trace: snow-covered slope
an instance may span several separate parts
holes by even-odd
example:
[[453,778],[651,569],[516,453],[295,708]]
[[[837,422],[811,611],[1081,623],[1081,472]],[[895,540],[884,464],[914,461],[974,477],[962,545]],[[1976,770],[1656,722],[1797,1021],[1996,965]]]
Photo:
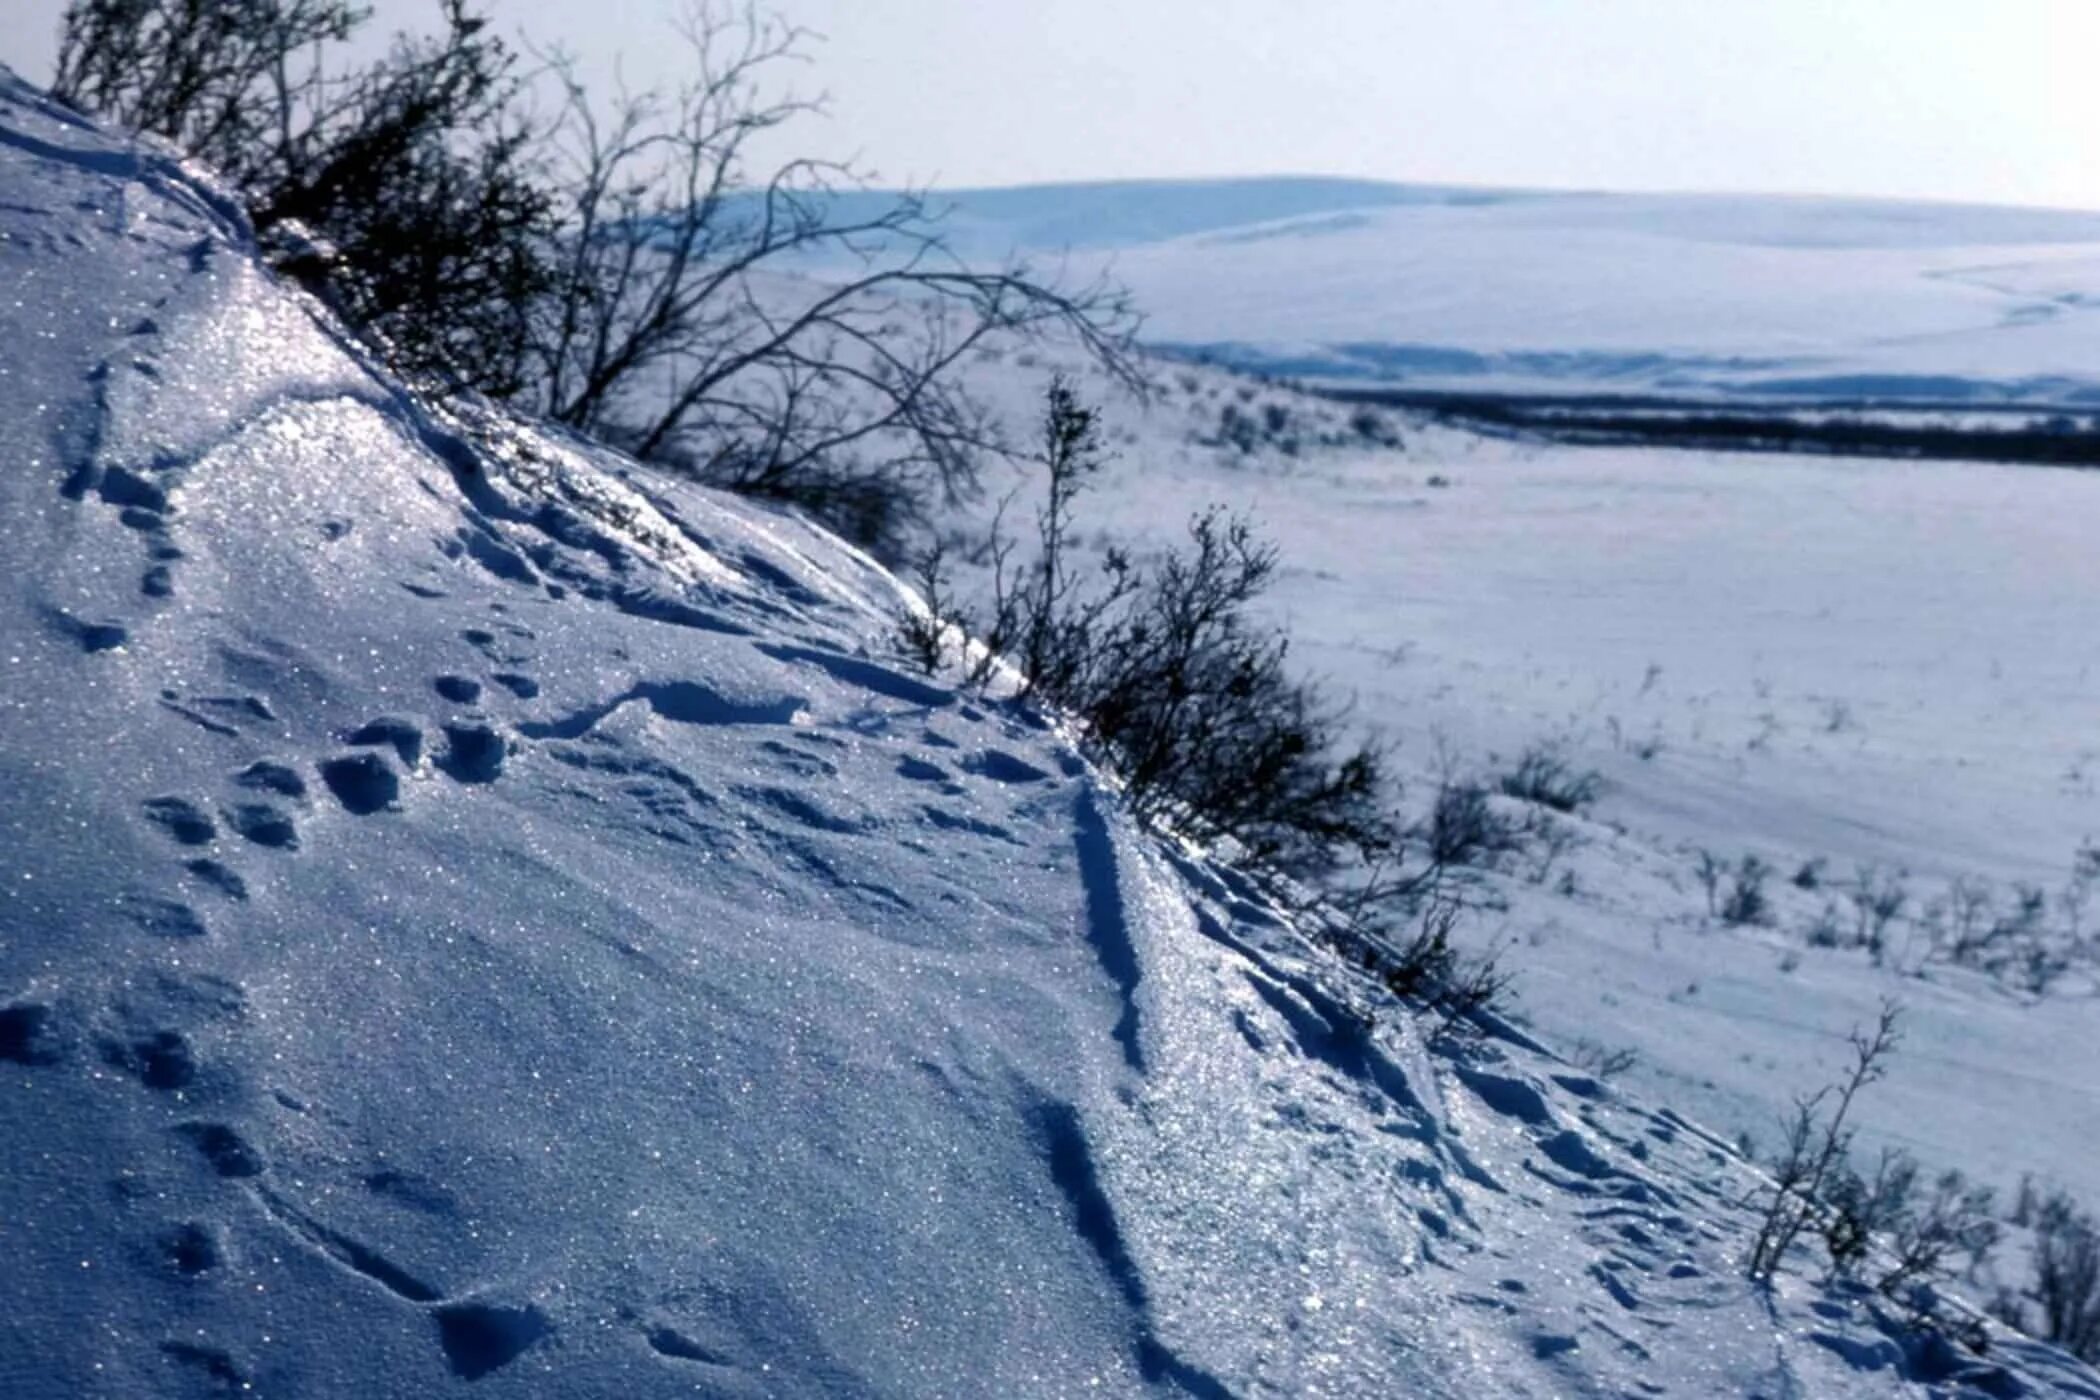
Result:
[[1279,180],[1156,182],[951,192],[958,245],[968,255],[991,258],[1009,249],[1112,269],[1148,310],[1147,339],[1264,372],[1447,389],[1572,393],[1752,394],[1772,397],[2094,404],[2100,393],[2100,213],[1799,197],[1584,194],[1419,187],[1359,181]]
[[[1480,896],[1508,906],[1470,924],[1480,943],[1509,941],[1525,1016],[1554,1039],[1638,1053],[1624,1081],[1768,1149],[1793,1095],[1826,1080],[1843,1054],[1842,1033],[1892,996],[1907,1004],[1912,1033],[1885,1086],[1860,1105],[1868,1147],[1895,1146],[1994,1184],[2009,1201],[2026,1173],[2100,1200],[2100,1093],[2089,1068],[2100,1061],[2100,888],[2074,879],[2079,849],[2100,845],[2100,744],[2092,728],[2100,650],[2089,621],[2099,589],[2100,472],[2029,466],[1583,447],[1505,439],[1374,414],[1360,432],[1351,407],[1193,366],[1161,373],[1149,407],[1126,402],[1069,356],[1060,366],[1107,408],[1118,457],[1081,503],[1087,542],[1145,551],[1179,537],[1191,510],[1213,502],[1250,515],[1281,550],[1281,571],[1267,603],[1290,631],[1296,664],[1353,704],[1353,721],[1388,740],[1419,815],[1444,779],[1494,781],[1538,746],[1602,777],[1601,798],[1579,818],[1556,818],[1561,844],[1506,863]],[[1948,953],[1959,899],[1988,904],[1972,923],[2014,922],[2022,888],[2035,892],[2046,995],[2015,939],[1964,966]],[[1770,908],[1758,926],[1726,926],[1699,885],[1700,856],[1764,862]],[[1904,894],[1879,960],[1858,944],[1854,890],[1862,870]],[[1055,362],[985,364],[979,384],[1020,422]],[[1032,508],[1025,481],[1007,519]]]
[[1733,1154],[1683,1118],[1623,1098],[1514,1032],[1434,1055],[1404,1014],[1366,1009],[1234,876],[1132,834],[1109,791],[1048,731],[900,671],[883,653],[897,587],[867,560],[797,521],[633,472],[617,459],[491,418],[441,416],[409,399],[252,261],[237,219],[203,180],[0,81],[0,1099],[1,1391],[11,1396],[873,1394],[1899,1394],[1923,1386],[2100,1395],[2091,1372],[2010,1336],[1983,1362],[1906,1331],[1883,1307],[1789,1278],[1770,1296],[1737,1277],[1751,1178]]

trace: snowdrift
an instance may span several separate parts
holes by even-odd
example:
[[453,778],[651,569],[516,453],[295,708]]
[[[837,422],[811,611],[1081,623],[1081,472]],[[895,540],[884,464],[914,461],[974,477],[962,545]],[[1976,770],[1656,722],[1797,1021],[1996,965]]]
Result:
[[1751,1176],[1732,1152],[1679,1116],[1625,1100],[1511,1030],[1449,1058],[1391,1008],[1372,1016],[1235,877],[1132,834],[1111,793],[1051,732],[898,669],[881,643],[902,594],[875,565],[817,530],[490,415],[435,413],[376,371],[315,306],[259,269],[232,203],[164,153],[116,141],[0,74],[0,1041],[1,1390],[10,1396],[874,1394],[1901,1394],[1919,1387],[2100,1396],[2100,1380],[2051,1350],[2007,1336],[1982,1360],[1907,1330],[1883,1304],[1790,1281],[1768,1296],[1737,1277]]

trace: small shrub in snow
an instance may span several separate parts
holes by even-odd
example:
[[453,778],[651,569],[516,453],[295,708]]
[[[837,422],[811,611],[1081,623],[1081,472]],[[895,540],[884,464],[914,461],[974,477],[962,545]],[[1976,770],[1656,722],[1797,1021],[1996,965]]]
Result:
[[1865,1282],[1883,1294],[1929,1314],[1934,1289],[1981,1266],[1999,1240],[2000,1230],[1991,1213],[1993,1192],[1987,1187],[1970,1185],[1959,1172],[1949,1171],[1927,1183],[1916,1160],[1900,1149],[1883,1152],[1871,1177],[1860,1175],[1845,1161],[1835,1166],[1827,1189],[1821,1230],[1834,1276]]
[[1574,813],[1594,802],[1602,788],[1602,777],[1595,770],[1577,769],[1557,746],[1535,745],[1521,755],[1516,766],[1498,781],[1504,794],[1564,813]]
[[1443,868],[1476,865],[1493,856],[1517,849],[1522,843],[1522,833],[1516,824],[1496,811],[1486,787],[1472,780],[1448,779],[1440,784],[1431,812],[1419,832],[1432,866]]
[[1719,916],[1724,923],[1735,926],[1768,924],[1771,919],[1771,908],[1765,886],[1770,870],[1769,865],[1755,854],[1746,854],[1734,869],[1729,887],[1720,904]]
[[2033,1174],[2029,1172],[2023,1172],[2012,1208],[2007,1218],[2014,1225],[2024,1229],[2032,1227],[2041,1203],[2041,1196]]
[[1384,448],[1398,448],[1403,444],[1400,435],[1385,416],[1372,408],[1365,406],[1352,410],[1348,422],[1349,432],[1363,443]]
[[1885,1076],[1886,1062],[1899,1043],[1899,1012],[1893,1003],[1884,1003],[1873,1031],[1854,1030],[1848,1040],[1854,1055],[1851,1067],[1844,1079],[1796,1100],[1778,1156],[1771,1166],[1772,1185],[1745,1267],[1751,1279],[1771,1280],[1800,1236],[1818,1223],[1825,1211],[1825,1196],[1849,1151],[1853,1136],[1847,1120],[1860,1091]]
[[542,179],[535,149],[542,133],[524,112],[515,55],[465,0],[442,3],[443,33],[434,38],[400,36],[384,56],[347,69],[339,58],[371,11],[346,0],[271,0],[210,4],[189,0],[72,0],[65,11],[53,95],[126,128],[162,136],[209,163],[238,191],[264,244],[284,254],[279,265],[318,285],[401,368],[498,395],[522,387],[535,307],[556,281],[554,197]]
[[2100,887],[2100,844],[2088,838],[2079,847],[2073,858],[2071,878],[2058,897],[2059,908],[2065,920],[2068,937],[2075,944],[2083,940],[2085,916],[2096,889]]
[[1698,854],[1695,872],[1705,896],[1708,917],[1718,917],[1721,883],[1727,871],[1727,865],[1713,852],[1703,849]]
[[1908,893],[1899,873],[1887,873],[1870,864],[1858,866],[1853,879],[1844,887],[1854,909],[1856,942],[1867,949],[1879,963],[1884,953],[1888,928],[1908,904]]
[[1391,951],[1378,971],[1391,994],[1417,1005],[1437,1018],[1436,1036],[1444,1036],[1479,1013],[1496,1008],[1503,1000],[1512,979],[1501,964],[1499,949],[1471,956],[1460,953],[1450,938],[1462,912],[1460,904],[1446,898],[1432,898],[1420,906],[1411,934],[1402,939],[1384,942]]
[[1802,863],[1797,869],[1790,881],[1795,888],[1812,892],[1821,888],[1827,861],[1822,858],[1813,858]]
[[1611,1048],[1589,1038],[1578,1038],[1571,1046],[1568,1053],[1569,1062],[1600,1079],[1610,1080],[1632,1070],[1640,1062],[1640,1053],[1631,1047]]
[[[985,457],[1010,455],[1003,434],[963,373],[975,352],[1056,333],[1133,391],[1143,386],[1131,353],[1137,315],[1118,287],[1040,279],[1021,261],[979,266],[953,256],[938,210],[923,195],[903,193],[876,212],[846,212],[830,195],[857,182],[850,168],[779,151],[776,130],[822,105],[782,90],[775,80],[805,57],[806,32],[756,8],[695,0],[680,15],[684,79],[675,87],[593,98],[570,58],[553,53],[527,72],[471,0],[440,0],[441,33],[401,37],[378,59],[349,60],[372,8],[346,0],[74,0],[65,9],[54,95],[132,129],[160,134],[214,165],[236,189],[280,267],[314,284],[395,366],[441,389],[478,389],[650,462],[746,494],[793,504],[892,559],[939,508],[974,492]],[[852,259],[850,284],[792,275],[815,255]]]
[[1806,940],[1811,947],[1833,949],[1842,945],[1844,934],[1838,906],[1827,903],[1806,932]]
[[945,657],[939,637],[976,633],[984,644],[964,679],[982,687],[1002,655],[1019,667],[1022,700],[1041,700],[1075,717],[1083,744],[1121,779],[1129,809],[1142,821],[1203,841],[1228,841],[1254,865],[1303,876],[1386,852],[1398,842],[1378,747],[1343,743],[1341,710],[1287,671],[1287,639],[1253,620],[1252,606],[1273,579],[1277,555],[1244,521],[1209,510],[1190,522],[1187,545],[1143,566],[1120,550],[1109,549],[1097,573],[1083,572],[1076,559],[1075,502],[1105,459],[1097,417],[1060,378],[1047,391],[1040,462],[1048,477],[1048,496],[1037,517],[1034,557],[1013,564],[1013,544],[994,526],[990,613],[980,621],[947,599],[937,556],[920,564],[930,614],[903,620],[900,643],[924,667],[936,669]]
[[2009,1325],[2062,1347],[2088,1362],[2100,1362],[2100,1226],[2060,1189],[2033,1206],[2033,1282],[2025,1291],[2001,1290],[1990,1310]]
[[1541,812],[1539,819],[1528,824],[1529,846],[1532,857],[1529,879],[1535,884],[1544,884],[1550,876],[1555,865],[1561,858],[1581,844],[1581,834],[1573,825]]

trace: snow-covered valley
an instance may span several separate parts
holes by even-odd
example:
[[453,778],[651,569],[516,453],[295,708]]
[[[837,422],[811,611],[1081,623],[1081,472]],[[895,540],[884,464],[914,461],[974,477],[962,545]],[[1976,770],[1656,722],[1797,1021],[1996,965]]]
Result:
[[[2082,618],[2100,479],[2053,472],[1570,453],[1403,425],[1406,447],[1237,455],[1191,441],[1245,385],[1207,372],[1146,412],[1118,404],[1125,465],[1090,504],[1116,534],[1159,535],[1204,498],[1257,508],[1293,563],[1276,599],[1306,651],[1427,774],[1437,734],[1467,763],[1555,736],[1611,783],[1552,879],[1484,873],[1477,936],[1510,935],[1529,1023],[1442,1042],[1307,941],[1235,871],[1141,833],[1054,727],[905,669],[891,641],[904,591],[870,559],[796,517],[708,491],[493,413],[420,404],[256,257],[237,214],[204,173],[112,137],[0,75],[0,1123],[11,1146],[0,1184],[0,1390],[11,1395],[1711,1395],[2100,1394],[2088,1367],[2000,1328],[1982,1358],[1803,1268],[1762,1289],[1741,1276],[1760,1178],[1731,1145],[1732,1128],[1830,1075],[1832,1040],[1895,984],[1915,1017],[1903,1059],[1863,1111],[1875,1134],[2000,1181],[2032,1168],[2096,1196],[2089,967],[2036,1003],[1966,969],[1908,978],[1845,949],[1803,952],[1788,926],[1723,930],[1702,916],[1689,848],[1907,865],[1918,878],[2059,879],[2095,809],[2078,732],[2092,717]],[[1612,1082],[1572,1062],[1578,1036],[1644,1052]],[[1022,415],[1046,367],[1012,357],[984,369]]]

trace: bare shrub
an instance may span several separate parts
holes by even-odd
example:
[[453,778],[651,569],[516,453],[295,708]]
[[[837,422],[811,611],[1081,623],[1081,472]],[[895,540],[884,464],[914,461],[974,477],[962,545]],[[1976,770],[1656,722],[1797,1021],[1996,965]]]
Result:
[[1806,932],[1806,941],[1811,947],[1833,949],[1842,946],[1844,935],[1838,906],[1827,902]]
[[[1077,719],[1082,743],[1121,779],[1129,809],[1143,822],[1202,841],[1229,841],[1247,863],[1295,875],[1318,874],[1348,862],[1374,862],[1397,846],[1401,832],[1390,812],[1382,752],[1373,744],[1346,745],[1342,738],[1344,711],[1286,669],[1288,645],[1282,634],[1254,622],[1250,608],[1273,578],[1276,556],[1245,521],[1207,510],[1189,523],[1188,544],[1144,566],[1112,549],[1095,572],[1081,569],[1076,554],[1073,504],[1103,460],[1096,417],[1061,379],[1048,388],[1038,460],[1050,480],[1030,560],[1013,563],[1011,542],[996,537],[990,547],[992,602],[985,618],[958,607],[906,626],[906,651],[927,655],[927,628],[951,628],[980,635],[986,656],[1006,655],[1021,669],[1020,696],[1060,707]],[[965,679],[983,684],[990,670],[975,667]]]
[[1901,1150],[1883,1151],[1871,1176],[1861,1176],[1847,1161],[1834,1167],[1826,1190],[1821,1230],[1834,1276],[1863,1282],[1926,1315],[1931,1314],[1933,1290],[1983,1265],[2001,1235],[1991,1215],[1993,1192],[1987,1187],[1970,1185],[1959,1171],[1949,1171],[1927,1182],[1916,1160]]
[[1900,873],[1885,872],[1872,864],[1861,864],[1843,888],[1854,909],[1856,942],[1867,949],[1878,963],[1885,950],[1887,930],[1907,905],[1909,896]]
[[1745,854],[1735,867],[1726,893],[1720,902],[1719,917],[1728,925],[1764,925],[1771,921],[1771,906],[1764,886],[1770,874],[1770,866],[1755,854]]
[[312,283],[401,370],[442,384],[508,395],[522,386],[535,306],[552,285],[553,195],[542,182],[538,158],[543,132],[524,112],[516,57],[465,0],[443,0],[440,34],[398,36],[384,58],[346,67],[341,53],[370,12],[344,0],[254,0],[232,5],[190,0],[72,0],[64,17],[53,95],[127,128],[162,136],[214,166],[240,192],[263,244],[285,253],[281,264]]
[[1994,896],[1988,882],[1957,877],[1947,894],[1950,942],[1947,954],[1957,963],[1970,961],[1984,944],[1992,927],[1991,914]]
[[1640,1051],[1630,1047],[1612,1048],[1586,1037],[1575,1040],[1570,1047],[1567,1056],[1569,1062],[1601,1079],[1609,1080],[1629,1072],[1640,1063]]
[[1427,819],[1417,830],[1431,864],[1438,869],[1475,865],[1495,856],[1520,848],[1523,838],[1518,825],[1495,810],[1487,788],[1475,780],[1447,778],[1441,782]]
[[1695,872],[1705,896],[1708,917],[1715,917],[1719,915],[1721,883],[1727,872],[1727,865],[1712,851],[1701,849],[1698,854]]
[[1494,1010],[1505,998],[1512,977],[1501,963],[1499,949],[1468,955],[1458,950],[1451,937],[1463,911],[1458,901],[1434,895],[1418,904],[1403,905],[1399,919],[1371,918],[1356,929],[1366,951],[1365,963],[1393,996],[1417,1006],[1437,1020],[1433,1036],[1445,1036],[1483,1012]]
[[1873,1031],[1854,1030],[1848,1038],[1853,1055],[1851,1068],[1841,1081],[1796,1099],[1793,1113],[1785,1124],[1782,1146],[1772,1168],[1770,1195],[1744,1266],[1749,1277],[1762,1281],[1772,1278],[1801,1234],[1817,1223],[1824,1210],[1824,1195],[1849,1152],[1852,1136],[1847,1120],[1859,1092],[1886,1075],[1886,1061],[1900,1043],[1899,1010],[1893,1003],[1884,1003]]
[[2023,1291],[2002,1290],[1992,1304],[1992,1313],[2013,1327],[2056,1344],[2084,1360],[2100,1363],[2100,1226],[2062,1190],[2050,1192],[2033,1207],[2033,1283]]
[[1533,884],[1544,884],[1558,861],[1581,844],[1581,834],[1573,825],[1541,813],[1538,820],[1525,824],[1532,858],[1527,876]]
[[690,59],[677,87],[593,99],[568,54],[546,54],[531,81],[469,0],[442,0],[436,38],[399,37],[386,57],[358,67],[342,58],[369,11],[348,0],[71,0],[54,91],[129,128],[161,134],[218,167],[241,192],[259,231],[401,370],[442,388],[486,391],[652,462],[749,494],[793,503],[893,559],[934,510],[973,494],[985,456],[1009,450],[998,419],[968,391],[961,371],[982,351],[1054,335],[1074,345],[1136,395],[1146,387],[1130,356],[1137,318],[1125,294],[1106,280],[1066,284],[1014,260],[992,268],[965,263],[947,244],[939,210],[920,195],[873,196],[849,166],[806,159],[760,160],[772,133],[819,108],[780,86],[777,77],[807,56],[808,32],[724,0],[690,0],[678,33]]
[[1525,750],[1512,770],[1500,778],[1498,786],[1505,795],[1538,804],[1562,813],[1572,814],[1592,804],[1602,790],[1602,776],[1594,770],[1577,768],[1556,745],[1535,745]]

